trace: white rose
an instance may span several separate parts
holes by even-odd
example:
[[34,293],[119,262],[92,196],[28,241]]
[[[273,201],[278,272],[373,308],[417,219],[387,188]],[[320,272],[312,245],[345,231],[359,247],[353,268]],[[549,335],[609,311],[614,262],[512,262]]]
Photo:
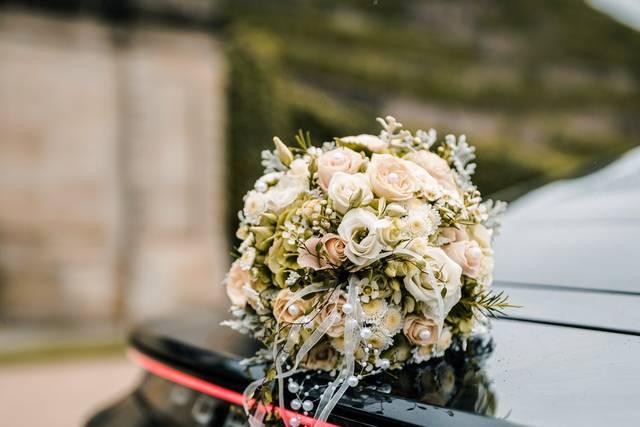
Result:
[[275,186],[271,188],[264,194],[267,197],[269,210],[277,214],[294,202],[297,197],[303,192],[308,190],[308,180],[292,176],[284,175]]
[[342,172],[338,172],[333,175],[328,190],[328,197],[332,200],[335,210],[342,214],[351,208],[366,205],[374,198],[367,178],[363,173],[351,174]]
[[[460,266],[448,257],[442,249],[434,247],[425,247],[423,250],[427,266],[423,270],[430,274],[423,273],[419,268],[412,268],[404,278],[404,285],[408,292],[418,301],[426,303],[433,314],[440,314],[443,321],[451,309],[461,299],[461,278],[462,270]],[[443,299],[444,305],[442,313],[438,313],[438,301],[443,289],[446,289],[446,293]]]
[[387,148],[387,143],[380,138],[374,135],[364,134],[355,136],[349,136],[341,138],[340,137],[340,141],[346,144],[358,146],[366,149],[374,153],[380,153],[384,152]]
[[387,247],[395,247],[397,243],[404,239],[404,235],[403,231],[406,226],[406,221],[401,218],[386,217],[378,221],[377,230],[378,228],[378,236],[381,242]]
[[388,154],[374,154],[368,167],[367,172],[373,191],[378,197],[383,197],[388,201],[401,201],[411,199],[421,188],[420,184],[413,173],[412,169],[419,169],[418,166],[410,162]]
[[338,233],[346,245],[345,250],[345,254],[350,261],[359,266],[366,265],[374,261],[384,247],[377,237],[377,228],[378,218],[372,213],[362,208],[356,208],[347,212],[343,218],[338,228]]

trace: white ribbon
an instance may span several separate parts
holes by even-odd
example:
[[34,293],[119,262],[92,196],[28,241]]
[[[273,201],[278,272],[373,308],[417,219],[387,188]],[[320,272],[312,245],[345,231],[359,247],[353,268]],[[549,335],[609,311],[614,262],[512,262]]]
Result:
[[[355,364],[355,352],[360,341],[360,330],[362,314],[357,292],[357,287],[358,281],[357,277],[352,275],[349,279],[348,296],[347,301],[353,308],[352,312],[346,314],[344,333],[344,364],[338,376],[331,385],[326,388],[319,402],[314,416],[317,420],[313,427],[321,427],[325,426],[326,421],[332,410],[349,387],[348,378],[354,374]],[[335,383],[340,384],[336,390]]]
[[[284,417],[284,380],[297,372],[299,364],[313,347],[320,340],[339,318],[335,306],[325,320],[315,329],[311,335],[300,348],[296,354],[294,366],[286,371],[283,370],[283,365],[291,350],[297,342],[302,324],[307,323],[308,319],[300,323],[292,323],[284,345],[279,345],[282,341],[279,336],[275,337],[272,346],[272,354],[276,371],[275,379],[278,383],[279,405],[285,426],[289,427],[289,420]],[[256,410],[254,414],[250,414],[250,400],[256,391],[264,382],[264,378],[252,382],[243,392],[243,408],[249,419],[250,427],[263,427],[263,422],[267,410],[261,404],[256,405]],[[295,302],[312,293],[329,290],[331,286],[315,283],[302,289],[294,294],[284,308],[284,311]],[[320,309],[315,308],[309,316],[316,316]],[[280,329],[279,321],[276,325],[276,330]]]

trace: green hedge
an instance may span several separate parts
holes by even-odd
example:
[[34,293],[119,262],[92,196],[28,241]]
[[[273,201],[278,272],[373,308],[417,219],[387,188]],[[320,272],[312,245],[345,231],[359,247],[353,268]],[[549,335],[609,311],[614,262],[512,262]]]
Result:
[[[471,142],[478,146],[477,184],[485,195],[510,187],[531,188],[531,184],[568,176],[629,149],[640,141],[640,127],[636,119],[640,114],[640,56],[631,53],[640,51],[640,34],[617,23],[582,2],[571,0],[496,0],[491,7],[478,7],[476,0],[408,0],[401,2],[358,0],[334,0],[271,2],[259,0],[234,0],[221,3],[220,9],[228,22],[230,80],[228,92],[229,231],[234,231],[243,196],[261,172],[259,151],[270,146],[274,134],[289,142],[298,129],[308,130],[317,143],[335,136],[379,131],[373,118],[386,115],[385,105],[401,97],[436,109],[464,111],[499,122],[498,133],[478,129],[437,129],[441,133],[466,131]],[[432,118],[426,116],[410,126],[429,127]],[[518,191],[503,193],[515,198]],[[595,134],[588,128],[595,123]]]
[[271,147],[272,137],[289,129],[287,108],[278,92],[278,88],[274,76],[279,73],[277,61],[277,47],[267,34],[249,31],[245,28],[239,27],[231,31],[228,51],[229,81],[227,92],[228,101],[227,156],[227,183],[228,187],[227,220],[231,240],[237,224],[237,211],[242,207],[242,195],[249,189],[262,172],[260,165],[260,154],[263,149]]

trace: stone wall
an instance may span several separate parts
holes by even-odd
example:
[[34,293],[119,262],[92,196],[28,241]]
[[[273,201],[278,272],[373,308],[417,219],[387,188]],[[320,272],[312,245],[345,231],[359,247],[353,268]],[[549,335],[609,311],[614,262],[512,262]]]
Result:
[[0,13],[0,233],[0,319],[6,321],[112,321],[131,320],[218,301],[222,307],[220,283],[228,260],[224,229],[224,59],[219,44],[207,33],[140,25],[122,29],[84,17],[68,18],[4,11]]

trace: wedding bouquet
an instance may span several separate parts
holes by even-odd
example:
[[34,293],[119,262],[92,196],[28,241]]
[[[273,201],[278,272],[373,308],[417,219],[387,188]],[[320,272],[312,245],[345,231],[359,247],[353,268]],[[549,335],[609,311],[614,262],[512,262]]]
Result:
[[[237,236],[243,241],[226,279],[226,291],[232,303],[232,317],[226,324],[261,341],[266,347],[251,362],[270,362],[265,377],[257,380],[245,390],[245,409],[253,426],[275,418],[289,427],[301,425],[301,418],[285,407],[285,387],[292,396],[290,409],[311,416],[321,425],[345,391],[369,375],[442,356],[451,347],[463,349],[469,337],[487,328],[487,318],[507,306],[504,295],[491,293],[493,261],[491,244],[498,226],[497,215],[504,210],[505,203],[484,202],[470,179],[475,169],[475,149],[461,136],[448,135],[441,141],[434,130],[410,132],[392,117],[378,120],[382,126],[380,136],[362,135],[338,138],[319,147],[312,145],[308,134],[296,136],[298,147],[287,147],[278,137],[274,138],[275,150],[262,152],[265,171],[245,197]],[[307,391],[295,375],[304,370],[327,371],[327,386]]]

